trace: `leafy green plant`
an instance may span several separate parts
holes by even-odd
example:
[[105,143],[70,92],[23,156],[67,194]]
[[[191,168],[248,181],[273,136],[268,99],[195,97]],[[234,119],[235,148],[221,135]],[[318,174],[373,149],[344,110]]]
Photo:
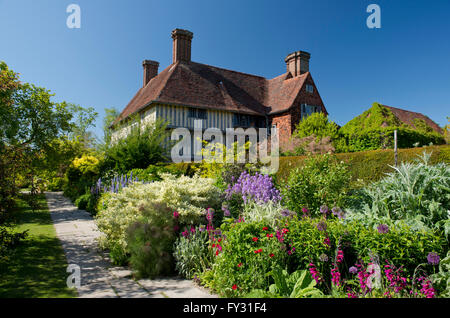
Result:
[[163,204],[151,204],[149,205],[141,205],[139,208],[141,215],[136,222],[130,225],[127,230],[126,237],[127,245],[131,256],[129,260],[137,278],[148,277],[152,278],[163,275],[168,275],[173,273],[173,245],[175,240],[174,221],[170,209]]
[[319,215],[319,209],[321,205],[325,204],[329,206],[346,206],[347,194],[350,183],[350,176],[348,168],[346,164],[342,162],[338,162],[336,158],[327,154],[325,155],[313,157],[306,159],[303,166],[292,171],[288,178],[286,186],[282,190],[285,205],[291,210],[298,212],[305,208],[309,209],[314,215]]
[[450,298],[450,252],[448,252],[445,258],[441,259],[439,263],[439,271],[436,273],[430,276],[434,286],[439,292],[440,297]]
[[267,289],[271,283],[270,277],[266,275],[275,265],[285,266],[289,248],[279,241],[275,229],[271,228],[264,222],[241,222],[223,225],[223,234],[226,238],[223,243],[221,252],[216,256],[207,285],[221,295],[227,297],[237,297],[245,295],[253,289]]
[[[243,205],[242,215],[246,222],[264,222],[269,225],[274,229],[282,219],[286,216],[288,216],[292,214],[284,208],[279,202],[268,201],[268,202],[262,204],[251,201]],[[285,215],[282,215],[284,211]]]
[[349,219],[357,219],[371,226],[375,226],[381,223],[392,224],[398,222],[405,222],[415,229],[421,230],[436,229],[444,230],[448,236],[450,232],[450,217],[449,213],[450,207],[450,169],[447,164],[442,163],[430,166],[429,161],[431,155],[424,152],[421,158],[414,163],[403,163],[398,167],[392,167],[394,171],[378,182],[361,190],[360,194],[349,214]]
[[125,232],[129,225],[136,221],[141,214],[140,207],[156,203],[163,203],[170,207],[174,211],[178,211],[180,215],[180,223],[197,225],[205,221],[204,217],[205,209],[209,207],[218,208],[220,195],[219,191],[214,185],[214,180],[195,176],[191,178],[185,176],[177,177],[167,174],[162,174],[162,181],[156,181],[148,184],[136,183],[128,187],[124,188],[117,193],[110,193],[102,194],[98,206],[99,210],[96,217],[98,227],[103,234],[100,240],[101,247],[111,250],[110,251],[113,262],[122,263],[126,261],[128,252],[127,245],[125,238]]
[[316,282],[307,270],[299,270],[289,275],[288,272],[277,267],[272,270],[269,274],[273,277],[275,283],[269,286],[268,292],[263,290],[254,290],[245,296],[251,298],[276,298],[280,297],[289,298],[306,298],[323,297],[324,295],[319,289],[315,288]]
[[189,279],[193,279],[195,275],[199,275],[207,270],[211,267],[214,260],[214,252],[210,245],[210,235],[203,225],[199,227],[191,228],[191,233],[179,237],[175,243],[174,252],[174,256],[176,263],[176,270],[183,276]]
[[105,158],[102,164],[101,171],[113,170],[120,174],[136,168],[146,169],[150,164],[165,161],[165,152],[164,143],[168,134],[166,129],[167,123],[162,120],[157,120],[156,122],[143,126],[139,119],[134,119],[137,124],[125,129],[128,129],[128,133],[125,138],[112,141],[105,151]]

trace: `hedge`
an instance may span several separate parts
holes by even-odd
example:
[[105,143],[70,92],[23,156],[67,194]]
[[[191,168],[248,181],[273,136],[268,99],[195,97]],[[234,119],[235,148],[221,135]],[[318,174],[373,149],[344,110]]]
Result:
[[[345,153],[340,153],[336,154],[337,159],[345,162],[349,164],[349,168],[352,176],[352,182],[362,179],[366,183],[380,180],[385,174],[394,170],[388,165],[395,165],[393,149],[386,149],[384,150],[374,150],[361,152]],[[433,146],[405,149],[398,149],[398,163],[405,161],[412,162],[425,151],[432,152],[431,159],[431,164],[435,164],[441,162],[450,163],[450,145],[445,145],[441,146]],[[280,157],[279,169],[275,176],[278,183],[286,181],[292,169],[300,167],[307,156],[292,156],[290,157]]]

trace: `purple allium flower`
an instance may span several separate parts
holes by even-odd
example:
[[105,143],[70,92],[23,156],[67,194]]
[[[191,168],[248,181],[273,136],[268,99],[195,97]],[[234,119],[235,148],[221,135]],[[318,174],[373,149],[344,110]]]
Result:
[[329,257],[325,254],[324,253],[319,256],[319,260],[323,262],[327,262],[329,259]]
[[356,274],[358,271],[357,267],[353,266],[352,265],[349,269],[349,272],[352,274]]
[[338,207],[333,207],[332,209],[332,213],[334,216],[338,216],[338,215],[341,211],[342,210]]
[[322,205],[320,208],[320,213],[324,214],[322,215],[327,215],[329,213],[329,209],[327,205]]
[[438,254],[434,252],[430,252],[427,257],[428,263],[432,265],[438,265],[440,261],[440,258]]
[[388,233],[389,231],[389,227],[385,224],[380,224],[377,228],[378,232],[382,234]]
[[223,213],[224,211],[224,216],[227,217],[231,216],[231,214],[228,208],[228,205],[223,205],[222,208]]
[[284,217],[287,217],[292,216],[292,212],[290,210],[286,209],[285,209],[281,211],[281,215]]
[[317,225],[317,229],[320,231],[326,231],[327,227],[327,225],[324,221],[320,221]]

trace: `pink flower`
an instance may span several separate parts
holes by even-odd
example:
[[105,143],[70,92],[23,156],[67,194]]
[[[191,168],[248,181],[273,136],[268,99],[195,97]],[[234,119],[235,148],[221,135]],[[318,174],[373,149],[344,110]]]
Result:
[[176,211],[173,212],[173,217],[176,219],[180,218],[179,217],[179,213]]

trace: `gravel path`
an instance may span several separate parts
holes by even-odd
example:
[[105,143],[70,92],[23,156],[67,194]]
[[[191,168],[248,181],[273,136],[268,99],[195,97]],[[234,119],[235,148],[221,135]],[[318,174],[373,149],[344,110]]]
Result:
[[92,217],[88,212],[78,209],[66,198],[59,192],[46,192],[46,197],[49,209],[57,235],[62,244],[68,264],[75,264],[80,267],[81,277],[81,285],[78,289],[79,297],[96,298],[102,297],[145,298],[204,298],[217,297],[194,285],[192,281],[174,278],[149,280],[145,279],[136,281],[132,279],[131,272],[128,268],[112,266],[107,255],[99,249],[96,240],[100,233]]

